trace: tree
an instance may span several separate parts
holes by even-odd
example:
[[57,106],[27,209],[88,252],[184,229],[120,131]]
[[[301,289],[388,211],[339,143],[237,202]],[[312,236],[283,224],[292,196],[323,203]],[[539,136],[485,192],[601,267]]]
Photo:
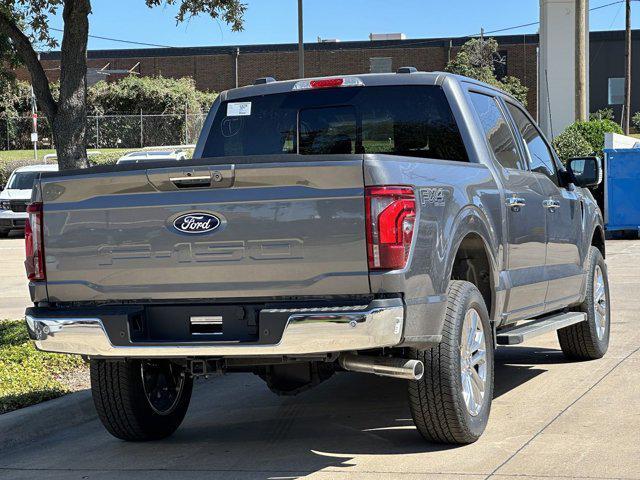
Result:
[[460,49],[455,58],[449,61],[446,67],[446,71],[476,79],[501,89],[510,94],[524,105],[527,105],[527,97],[528,87],[524,86],[518,78],[511,76],[507,76],[500,80],[496,78],[495,69],[495,64],[503,61],[498,52],[498,44],[496,40],[492,38],[487,39],[473,38],[465,43]]
[[[51,125],[60,169],[80,168],[86,166],[86,117],[87,109],[86,58],[89,29],[90,0],[0,0],[0,49],[4,40],[9,51],[1,55],[3,60],[14,55],[27,67],[38,104]],[[143,0],[149,8],[165,5],[179,5],[176,19],[178,23],[200,14],[208,15],[214,19],[221,18],[236,31],[241,30],[246,6],[238,0]],[[38,57],[38,49],[58,47],[57,43],[50,33],[49,18],[57,13],[61,7],[64,26],[61,46],[59,98],[55,99],[49,82]]]
[[601,158],[605,157],[603,151],[605,144],[605,137],[606,133],[622,133],[622,128],[616,123],[607,119],[597,119],[586,121],[578,121],[568,126],[563,133],[558,136],[554,141],[554,146],[558,154],[564,162],[573,157],[585,156],[595,154]]

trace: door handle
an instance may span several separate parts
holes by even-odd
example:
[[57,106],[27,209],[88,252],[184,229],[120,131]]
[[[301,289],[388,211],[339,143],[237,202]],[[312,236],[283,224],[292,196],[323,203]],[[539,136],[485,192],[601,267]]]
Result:
[[526,200],[523,198],[513,196],[515,197],[510,197],[506,199],[506,205],[510,208],[515,212],[519,212],[522,206],[523,208],[526,204]]
[[201,165],[179,167],[161,168],[153,168],[147,170],[147,179],[150,184],[159,191],[174,191],[179,190],[212,188],[210,189],[229,188],[235,184],[235,165],[229,164],[227,165],[211,165],[199,166]]
[[551,210],[549,211],[553,211],[556,209],[560,207],[560,202],[556,200],[551,199],[543,200],[543,204],[544,208]]
[[170,177],[169,179],[176,187],[181,188],[190,188],[207,187],[211,185],[212,177],[209,175],[198,175],[196,176],[192,176]]

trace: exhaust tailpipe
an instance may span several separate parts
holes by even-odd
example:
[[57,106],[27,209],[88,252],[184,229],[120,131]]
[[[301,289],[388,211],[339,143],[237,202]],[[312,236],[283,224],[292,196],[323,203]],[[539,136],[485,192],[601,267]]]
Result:
[[423,377],[424,371],[424,365],[422,361],[418,360],[410,360],[402,358],[395,358],[364,356],[352,354],[342,354],[339,358],[339,363],[345,370],[364,373],[370,373],[381,376],[412,380],[419,380]]

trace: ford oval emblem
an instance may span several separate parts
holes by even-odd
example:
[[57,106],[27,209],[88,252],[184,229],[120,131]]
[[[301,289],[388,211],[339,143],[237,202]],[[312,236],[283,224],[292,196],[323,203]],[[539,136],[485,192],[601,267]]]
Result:
[[189,212],[191,213],[182,214],[173,221],[173,225],[175,229],[183,233],[192,234],[202,234],[210,232],[214,230],[220,226],[221,222],[219,218],[212,214],[201,212]]

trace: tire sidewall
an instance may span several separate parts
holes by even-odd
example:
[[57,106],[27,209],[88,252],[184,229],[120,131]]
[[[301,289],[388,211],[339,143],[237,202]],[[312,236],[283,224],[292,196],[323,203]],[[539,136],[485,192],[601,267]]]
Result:
[[[611,322],[611,301],[609,287],[608,274],[606,264],[599,250],[591,246],[589,267],[587,280],[586,297],[581,309],[583,312],[587,313],[587,320],[589,328],[589,332],[598,357],[603,357],[608,348],[610,338]],[[600,266],[602,272],[607,302],[606,313],[607,317],[605,333],[602,339],[598,338],[596,323],[595,306],[593,294],[593,282],[596,266]]]
[[[488,313],[484,300],[477,288],[470,283],[462,296],[462,301],[455,313],[456,343],[450,346],[450,353],[454,359],[451,366],[455,369],[453,373],[456,384],[454,390],[454,395],[456,399],[457,409],[462,420],[461,424],[467,426],[470,435],[477,438],[483,433],[486,427],[490,413],[493,394],[494,376],[494,356],[493,337]],[[473,416],[469,413],[464,400],[461,374],[460,343],[462,339],[462,331],[466,312],[472,308],[476,309],[480,317],[485,335],[485,339],[487,374],[483,404],[478,414]]]

